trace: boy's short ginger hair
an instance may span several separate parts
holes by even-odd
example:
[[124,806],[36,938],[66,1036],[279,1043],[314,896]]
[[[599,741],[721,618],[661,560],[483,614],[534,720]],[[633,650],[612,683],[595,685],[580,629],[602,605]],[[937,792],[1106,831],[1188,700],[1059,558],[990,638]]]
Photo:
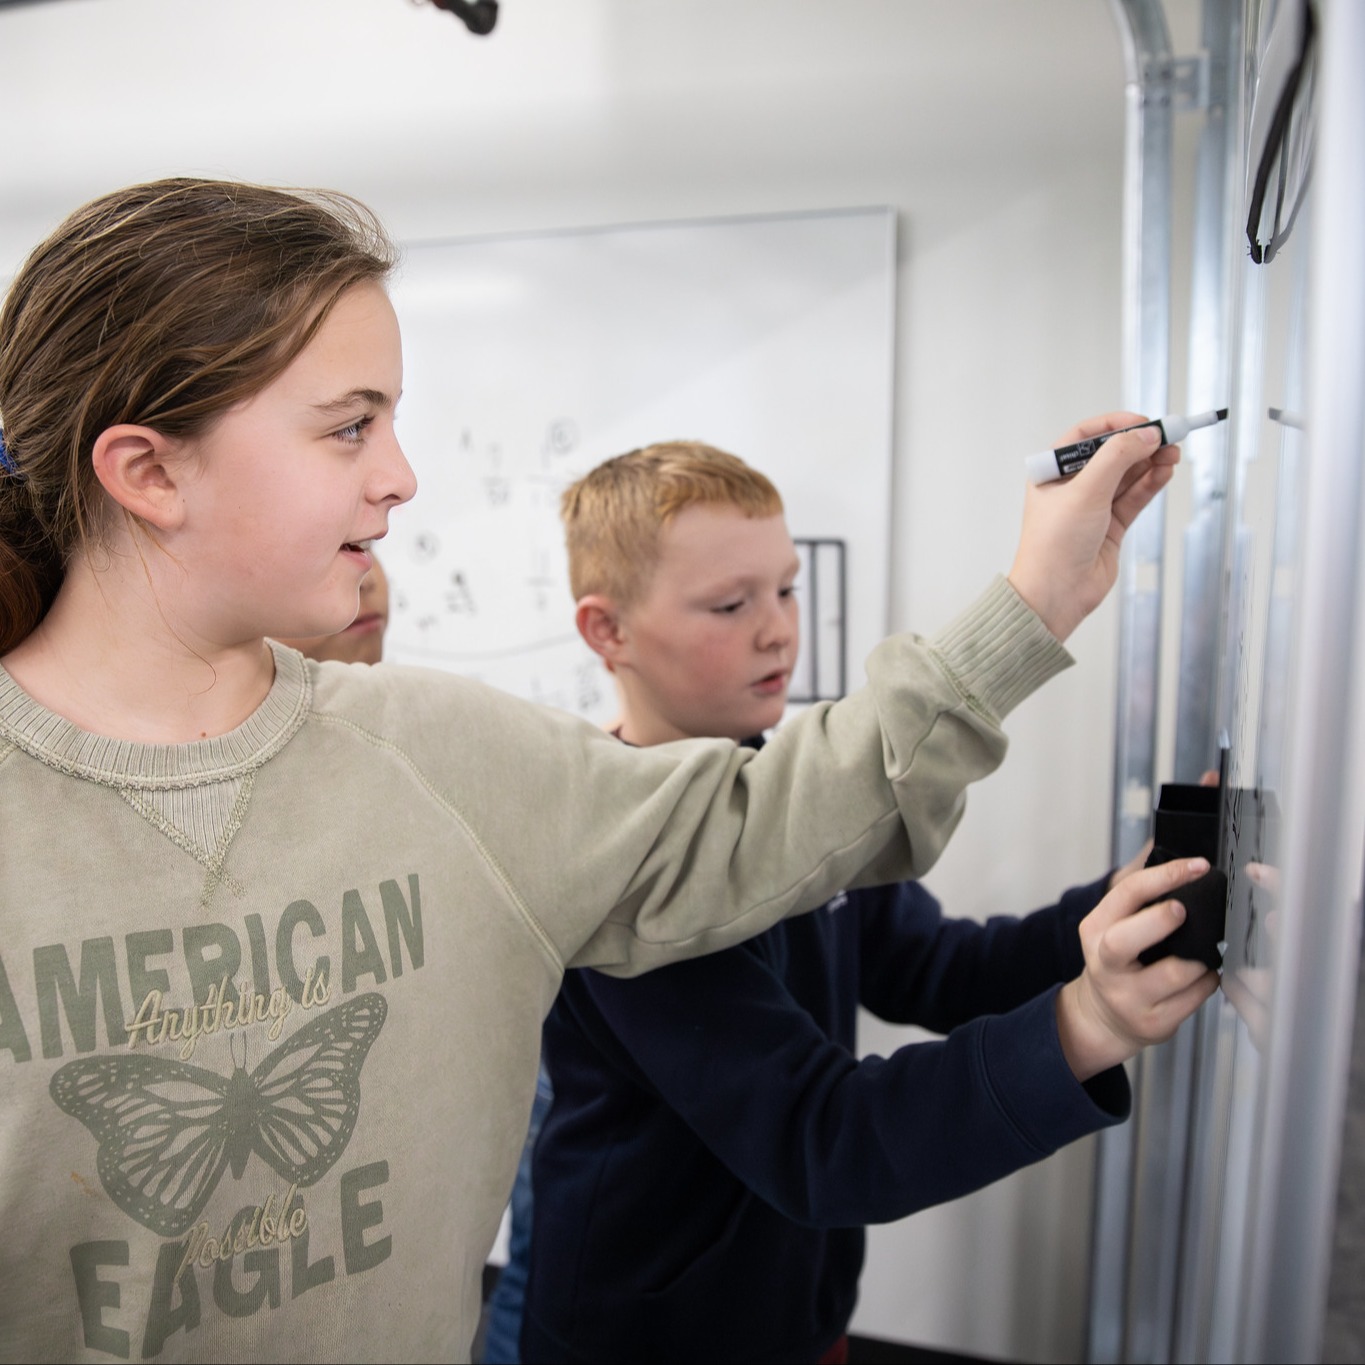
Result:
[[670,441],[643,447],[605,461],[567,488],[561,499],[561,516],[565,526],[571,590],[576,601],[590,594],[604,594],[620,608],[632,605],[644,592],[659,559],[659,533],[682,511],[693,505],[731,506],[750,518],[778,515],[784,510],[781,497],[771,481],[736,456],[698,441]]

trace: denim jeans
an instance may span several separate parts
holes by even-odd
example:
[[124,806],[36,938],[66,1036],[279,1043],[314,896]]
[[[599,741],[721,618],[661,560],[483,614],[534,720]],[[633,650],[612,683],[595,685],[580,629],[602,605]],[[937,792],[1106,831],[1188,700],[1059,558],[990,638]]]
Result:
[[488,1304],[488,1315],[483,1357],[484,1365],[520,1365],[519,1343],[525,1292],[529,1271],[529,1254],[533,1199],[531,1179],[532,1154],[537,1137],[552,1099],[552,1088],[543,1066],[538,1077],[537,1091],[510,1202],[511,1220],[508,1262],[500,1274]]

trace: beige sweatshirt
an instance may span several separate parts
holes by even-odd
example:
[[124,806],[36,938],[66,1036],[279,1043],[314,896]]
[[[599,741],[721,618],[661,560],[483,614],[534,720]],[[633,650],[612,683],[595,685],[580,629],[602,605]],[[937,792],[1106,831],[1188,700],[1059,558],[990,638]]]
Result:
[[448,675],[390,666],[317,665],[277,647],[275,685],[258,711],[232,734],[184,746],[139,745],[85,734],[37,704],[0,672],[0,1360],[465,1360],[479,1311],[481,1272],[513,1179],[533,1093],[541,1023],[568,963],[632,972],[732,944],[849,886],[923,873],[960,818],[964,785],[997,766],[1006,747],[998,719],[1069,657],[1002,580],[933,644],[901,636],[875,651],[864,692],[801,717],[758,754],[715,740],[631,750],[583,723]]

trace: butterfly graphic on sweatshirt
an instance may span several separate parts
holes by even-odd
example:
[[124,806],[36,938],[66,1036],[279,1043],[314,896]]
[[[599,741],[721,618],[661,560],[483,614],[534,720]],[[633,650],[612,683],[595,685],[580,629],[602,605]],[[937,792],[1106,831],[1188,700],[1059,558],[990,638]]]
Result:
[[307,1187],[323,1177],[349,1144],[359,1112],[361,1067],[387,1016],[387,1001],[377,993],[367,993],[339,1004],[290,1035],[249,1073],[240,1065],[226,1078],[202,1067],[152,1056],[111,1056],[79,1059],[61,1067],[52,1078],[49,1092],[58,1107],[85,1125],[98,1141],[97,1170],[105,1190],[118,1207],[162,1238],[180,1238],[192,1227],[228,1167],[239,1180],[253,1151],[285,1181]]

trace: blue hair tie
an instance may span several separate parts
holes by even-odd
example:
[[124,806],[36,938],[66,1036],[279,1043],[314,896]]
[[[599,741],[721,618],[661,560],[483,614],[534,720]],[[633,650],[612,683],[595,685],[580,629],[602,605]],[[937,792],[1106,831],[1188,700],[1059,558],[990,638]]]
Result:
[[3,431],[0,429],[0,471],[17,476],[19,472],[17,465],[9,453],[5,445]]

